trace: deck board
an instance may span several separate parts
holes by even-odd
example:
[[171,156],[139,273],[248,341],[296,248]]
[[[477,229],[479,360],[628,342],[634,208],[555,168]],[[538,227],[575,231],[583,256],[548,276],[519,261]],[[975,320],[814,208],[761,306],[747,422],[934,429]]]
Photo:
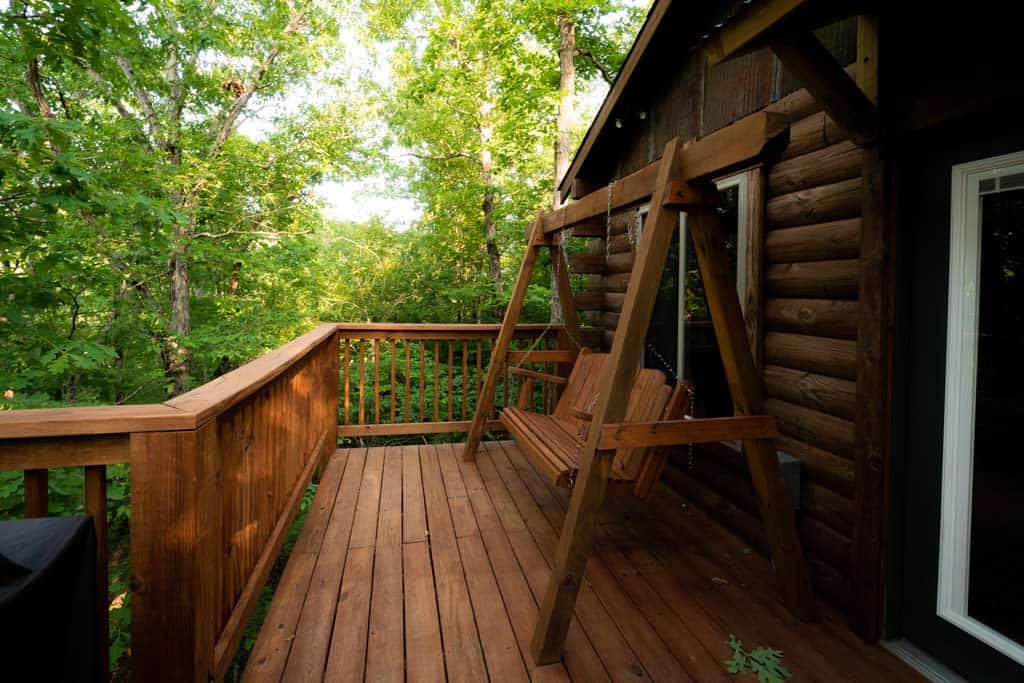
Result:
[[314,501],[288,563],[244,673],[244,681],[417,681],[456,680],[475,681],[752,680],[727,676],[722,661],[730,654],[724,642],[734,633],[749,647],[764,645],[783,649],[786,664],[800,681],[919,681],[923,679],[885,650],[863,643],[846,628],[837,612],[824,606],[822,623],[806,624],[794,619],[779,602],[767,561],[668,490],[657,492],[647,503],[621,498],[609,499],[599,521],[595,548],[568,635],[563,663],[535,668],[529,658],[529,644],[570,496],[538,475],[512,441],[483,443],[476,463],[462,463],[457,447],[449,444],[338,450],[329,460]]

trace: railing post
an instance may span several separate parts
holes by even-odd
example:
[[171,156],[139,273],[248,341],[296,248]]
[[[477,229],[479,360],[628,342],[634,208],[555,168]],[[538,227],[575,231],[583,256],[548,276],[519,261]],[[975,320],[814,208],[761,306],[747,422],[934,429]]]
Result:
[[138,681],[208,681],[214,670],[214,646],[217,635],[220,584],[218,558],[220,523],[217,513],[217,485],[219,466],[216,420],[189,431],[132,433],[130,443],[132,506],[131,534],[132,640],[132,679]]

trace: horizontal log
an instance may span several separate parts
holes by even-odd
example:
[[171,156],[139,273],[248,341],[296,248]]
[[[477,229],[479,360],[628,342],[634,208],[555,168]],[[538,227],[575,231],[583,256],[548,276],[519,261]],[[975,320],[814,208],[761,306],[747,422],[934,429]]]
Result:
[[853,300],[770,298],[765,300],[764,309],[764,321],[766,329],[774,331],[791,332],[817,336],[847,339],[855,339],[857,334],[857,302]]
[[607,258],[606,272],[610,274],[621,273],[627,273],[631,272],[634,262],[634,254],[630,251],[620,253],[612,254]]
[[621,312],[623,304],[626,294],[614,292],[606,292],[604,295],[604,305],[606,310],[616,312]]
[[630,235],[624,232],[624,233],[613,236],[608,243],[608,249],[609,253],[614,254],[624,253],[632,251],[634,248],[633,242],[630,237]]
[[848,139],[850,135],[823,111],[821,111],[795,122],[791,125],[789,141],[786,147],[781,153],[779,159],[783,160],[801,156],[838,143]]
[[845,458],[854,458],[855,426],[853,422],[778,399],[765,399],[765,410],[777,419],[779,431],[790,437]]
[[129,434],[117,435],[105,435],[19,439],[9,439],[0,441],[0,471],[44,470],[61,467],[79,467],[125,463],[129,461]]
[[768,265],[765,269],[765,284],[768,295],[773,297],[792,298],[857,299],[858,295],[860,271],[860,262],[856,259],[844,259],[842,260],[821,261]]
[[601,348],[604,340],[605,330],[599,327],[585,327],[580,329],[580,341],[581,345],[588,348],[597,349]]
[[[747,116],[726,127],[681,148],[678,161],[679,181],[694,181],[708,178],[757,159],[775,142],[782,139],[790,126],[784,115],[762,111]],[[612,210],[641,203],[652,195],[660,166],[659,160],[617,181],[559,209],[542,215],[543,233],[555,232]]]
[[854,381],[773,365],[766,365],[763,370],[763,378],[764,392],[767,397],[780,399],[849,420],[854,420],[856,406],[855,399],[856,385]]
[[850,179],[780,195],[770,199],[766,205],[766,223],[769,229],[813,224],[859,217],[861,208],[861,177]]
[[860,258],[860,217],[843,220],[797,227],[777,229],[766,233],[765,242],[765,255],[768,263],[818,261]]
[[620,318],[620,313],[611,311],[603,311],[600,315],[600,324],[606,328],[614,330],[617,326]]
[[[468,432],[472,423],[470,419],[460,421],[368,424],[358,425],[338,425],[338,436],[348,438],[365,438],[381,436],[412,435]],[[504,427],[499,420],[488,420],[485,429],[489,431],[505,431]]]
[[715,442],[729,440],[763,439],[774,438],[778,433],[774,419],[769,415],[735,417],[704,418],[637,423],[612,423],[603,426],[599,448],[607,450],[626,448],[679,445],[683,444]]
[[606,268],[606,258],[604,254],[575,253],[569,256],[569,262],[570,270],[576,274],[600,274],[605,272]]
[[821,596],[841,611],[846,611],[851,600],[852,591],[850,578],[845,573],[825,562],[815,555],[808,554],[807,561],[812,584],[816,594]]
[[801,487],[801,509],[807,514],[819,520],[833,529],[849,537],[853,535],[854,506],[852,500],[838,493],[830,488],[805,479]]
[[776,445],[778,449],[801,460],[803,468],[808,478],[841,495],[852,496],[854,485],[854,462],[782,434],[776,440]]
[[857,373],[857,344],[853,341],[778,332],[768,332],[764,338],[764,358],[766,363],[855,381]]
[[120,434],[157,431],[172,431],[192,429],[196,428],[196,416],[190,412],[161,404],[31,409],[0,411],[0,439],[37,438],[45,437]]
[[603,278],[603,286],[606,292],[624,293],[628,287],[630,273],[614,273]]
[[582,291],[575,294],[574,300],[577,311],[589,311],[600,310],[604,308],[605,296],[603,292]]
[[771,167],[767,180],[767,189],[769,196],[775,196],[833,183],[861,176],[863,166],[863,151],[851,141],[844,141],[807,154],[781,161]]
[[844,572],[848,572],[851,564],[852,556],[852,543],[851,539],[817,520],[804,515],[799,518],[798,527],[804,545],[811,554],[823,560],[832,567]]
[[823,106],[805,87],[789,94],[766,106],[764,110],[782,114],[786,116],[791,125],[812,115],[823,111]]

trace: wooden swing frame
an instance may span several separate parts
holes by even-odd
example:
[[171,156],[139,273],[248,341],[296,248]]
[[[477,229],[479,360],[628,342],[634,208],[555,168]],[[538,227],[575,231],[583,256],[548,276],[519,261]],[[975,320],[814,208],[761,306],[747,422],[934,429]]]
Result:
[[[760,378],[751,351],[738,295],[731,281],[723,238],[716,210],[720,199],[710,179],[759,161],[786,143],[789,123],[779,114],[758,112],[697,141],[684,144],[677,138],[667,143],[661,160],[555,211],[538,216],[531,229],[528,244],[494,349],[462,457],[473,461],[494,403],[495,392],[540,248],[548,247],[555,256],[561,231],[612,211],[650,200],[650,210],[638,250],[586,440],[579,452],[579,469],[555,558],[555,563],[532,638],[531,653],[537,666],[559,661],[592,545],[598,514],[606,493],[616,446],[663,446],[701,441],[704,427],[713,428],[715,440],[742,438],[783,601],[794,615],[806,620],[815,619],[815,603],[789,497],[772,438],[757,437],[723,417],[714,422],[691,420],[636,424],[622,422],[635,371],[632,361],[640,352],[653,309],[657,288],[681,211],[685,211],[736,416],[748,421],[753,417],[774,423],[764,412]],[[567,334],[580,338],[573,296],[563,259],[553,258],[559,297]]]

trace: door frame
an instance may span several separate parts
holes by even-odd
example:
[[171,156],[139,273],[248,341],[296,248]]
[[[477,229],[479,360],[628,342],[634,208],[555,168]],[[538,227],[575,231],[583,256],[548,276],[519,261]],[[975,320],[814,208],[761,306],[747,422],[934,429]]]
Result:
[[977,336],[980,297],[981,237],[981,181],[1024,171],[1024,152],[1016,152],[953,165],[951,175],[951,192],[949,282],[947,321],[940,528],[936,608],[938,616],[1018,662],[1024,665],[1024,646],[968,615],[971,519],[973,486],[973,453],[978,341]]

